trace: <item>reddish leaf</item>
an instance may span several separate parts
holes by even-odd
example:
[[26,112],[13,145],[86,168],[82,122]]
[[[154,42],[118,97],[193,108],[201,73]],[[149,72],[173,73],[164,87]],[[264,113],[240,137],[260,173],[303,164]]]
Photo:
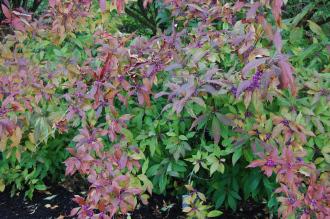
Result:
[[116,3],[116,5],[118,13],[122,13],[124,10],[125,0],[117,0]]
[[262,25],[263,29],[265,32],[269,40],[272,40],[273,38],[273,32],[272,27],[266,20],[264,16],[260,15],[258,17],[258,23],[260,23]]
[[272,3],[272,12],[275,19],[277,25],[280,26],[281,22],[281,8],[283,4],[283,0],[273,0]]
[[76,215],[77,215],[78,211],[82,208],[79,207],[75,207],[77,208],[73,208],[70,213],[71,218],[72,217]]
[[56,0],[49,0],[49,6],[52,8],[54,8],[56,4]]
[[256,160],[252,162],[246,167],[250,168],[254,168],[257,167],[262,166],[266,163],[265,162],[264,160]]
[[108,69],[110,62],[111,55],[109,52],[106,58],[105,63],[99,74],[98,79],[101,80],[102,80],[105,75],[105,74]]
[[16,30],[25,31],[25,27],[21,20],[19,19],[21,18],[15,17],[14,17],[11,22],[11,24]]
[[143,105],[144,103],[144,96],[142,92],[138,92],[137,94],[139,105]]
[[80,205],[86,204],[85,203],[84,197],[83,199],[81,196],[77,195],[75,195],[73,199],[73,201],[74,201]]
[[148,94],[144,92],[143,93],[144,102],[145,102],[147,107],[150,107],[151,105],[150,98],[149,94]]
[[280,68],[281,68],[280,83],[281,88],[288,88],[290,89],[293,96],[296,96],[297,94],[297,89],[294,81],[293,72],[293,67],[288,62],[288,61],[282,58],[281,58],[278,63]]
[[11,20],[12,16],[11,12],[9,11],[8,7],[3,4],[1,4],[2,11],[5,16],[8,20]]
[[153,0],[144,0],[143,4],[144,8],[146,8],[148,4],[152,3]]

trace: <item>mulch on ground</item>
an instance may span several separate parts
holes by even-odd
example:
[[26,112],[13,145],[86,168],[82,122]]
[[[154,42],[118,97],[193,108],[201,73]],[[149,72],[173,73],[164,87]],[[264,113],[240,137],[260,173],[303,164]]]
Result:
[[[70,213],[71,209],[78,206],[72,200],[74,193],[60,185],[53,186],[50,186],[47,191],[36,191],[32,200],[24,197],[24,192],[19,193],[12,198],[8,189],[0,194],[0,219],[66,219]],[[131,219],[184,219],[185,217],[181,210],[181,200],[175,197],[170,196],[166,197],[159,195],[153,195],[149,201],[149,205],[138,205],[136,210],[131,215]],[[253,202],[248,201],[241,204],[237,212],[226,211],[222,216],[218,217],[220,219],[262,219],[268,218],[264,206]],[[127,218],[118,216],[117,218]]]

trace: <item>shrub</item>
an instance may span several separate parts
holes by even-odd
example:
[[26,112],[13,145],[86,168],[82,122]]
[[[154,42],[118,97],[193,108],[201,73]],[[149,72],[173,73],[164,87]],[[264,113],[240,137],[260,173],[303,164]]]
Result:
[[[281,19],[282,0],[250,3],[240,2],[223,4],[210,0],[173,1],[163,0],[172,15],[173,23],[169,31],[150,38],[119,33],[103,22],[109,14],[105,14],[107,7],[106,1],[100,1],[101,16],[90,1],[50,1],[50,20],[41,19],[30,24],[23,22],[19,31],[7,39],[2,55],[3,65],[13,64],[14,68],[8,67],[0,80],[7,84],[0,94],[2,104],[0,121],[1,139],[5,139],[2,148],[16,151],[16,160],[22,154],[29,153],[21,142],[34,134],[35,140],[30,143],[47,141],[50,133],[59,132],[57,136],[73,129],[77,132],[66,134],[73,139],[67,150],[72,155],[65,162],[67,175],[78,173],[86,177],[91,186],[86,197],[75,196],[74,200],[81,206],[71,211],[80,218],[110,218],[119,213],[124,214],[135,209],[138,199],[145,204],[152,192],[165,194],[170,189],[181,195],[185,194],[183,211],[191,218],[217,217],[222,212],[210,209],[223,207],[235,210],[240,200],[254,199],[260,202],[267,199],[269,209],[278,210],[278,217],[325,218],[329,216],[329,185],[327,181],[329,165],[329,85],[328,75],[329,65],[328,37],[319,25],[309,20],[310,32],[297,27],[295,23],[284,23]],[[39,112],[41,116],[31,132],[28,121]],[[114,0],[119,14],[124,11],[124,1]],[[28,41],[37,37],[37,45],[25,46]],[[309,39],[315,43],[311,47],[302,48]],[[40,51],[44,51],[44,55],[34,58]],[[76,51],[77,57],[69,52]],[[145,1],[145,6],[151,1]]]

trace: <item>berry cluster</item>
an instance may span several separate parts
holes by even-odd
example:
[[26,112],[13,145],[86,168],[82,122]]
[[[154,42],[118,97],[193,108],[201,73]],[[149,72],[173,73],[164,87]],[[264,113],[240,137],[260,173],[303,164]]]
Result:
[[258,71],[253,75],[252,82],[248,88],[246,90],[250,91],[254,91],[256,89],[260,87],[260,81],[263,73],[261,72],[263,71]]

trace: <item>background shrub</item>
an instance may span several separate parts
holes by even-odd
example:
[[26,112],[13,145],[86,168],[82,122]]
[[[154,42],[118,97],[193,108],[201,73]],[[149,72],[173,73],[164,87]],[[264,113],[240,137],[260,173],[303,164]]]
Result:
[[[1,45],[0,131],[2,156],[0,170],[3,175],[1,190],[7,185],[13,185],[13,191],[28,185],[27,195],[32,196],[34,189],[45,189],[43,179],[60,177],[64,170],[60,164],[64,161],[67,175],[80,174],[91,184],[86,196],[73,198],[81,206],[73,209],[71,214],[83,218],[93,217],[107,218],[134,210],[138,200],[145,204],[151,193],[185,195],[183,211],[190,217],[204,218],[218,216],[221,212],[213,209],[237,209],[241,201],[252,199],[258,202],[266,201],[271,212],[285,218],[294,217],[306,218],[313,217],[326,218],[329,214],[329,106],[329,37],[324,24],[312,19],[308,11],[323,3],[303,4],[303,10],[293,17],[289,3],[285,21],[281,19],[282,0],[257,3],[202,1],[139,1],[131,3],[124,9],[124,1],[117,0],[115,6],[100,0],[99,6],[88,1],[50,1],[50,10],[38,19],[15,22],[8,20],[15,33],[6,37]],[[116,8],[109,13],[106,8]],[[125,11],[128,15],[119,15]]]

